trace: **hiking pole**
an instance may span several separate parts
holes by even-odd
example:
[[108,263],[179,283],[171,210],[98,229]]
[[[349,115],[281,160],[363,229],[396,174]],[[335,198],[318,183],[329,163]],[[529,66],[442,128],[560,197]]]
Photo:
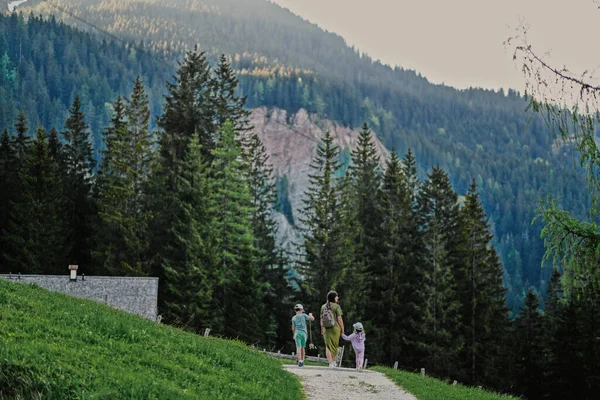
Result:
[[309,343],[310,341],[308,348],[312,350],[313,349],[317,348],[316,347],[313,343],[312,338],[312,321],[309,320]]

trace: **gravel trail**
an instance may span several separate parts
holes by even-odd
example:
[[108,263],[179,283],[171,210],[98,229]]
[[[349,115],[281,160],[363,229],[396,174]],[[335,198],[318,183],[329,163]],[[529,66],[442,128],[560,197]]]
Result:
[[394,383],[381,373],[367,370],[359,373],[355,369],[341,368],[332,369],[325,367],[306,366],[301,368],[294,365],[284,365],[286,370],[300,377],[308,400],[368,400],[372,399],[399,400],[417,400],[414,396],[408,393]]

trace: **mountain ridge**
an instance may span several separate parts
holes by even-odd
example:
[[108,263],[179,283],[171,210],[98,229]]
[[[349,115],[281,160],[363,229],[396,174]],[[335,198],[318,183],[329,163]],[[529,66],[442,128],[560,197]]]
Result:
[[[262,107],[279,108],[293,114],[302,109],[354,129],[367,121],[385,147],[394,146],[401,153],[413,148],[423,177],[432,166],[438,164],[448,171],[457,192],[464,193],[473,178],[477,182],[488,214],[494,227],[495,242],[506,270],[506,283],[510,290],[511,308],[517,309],[530,285],[543,293],[551,272],[540,268],[545,248],[540,238],[541,224],[531,225],[539,199],[552,192],[560,192],[567,207],[577,215],[585,215],[585,204],[589,203],[583,173],[571,170],[572,151],[552,153],[553,137],[541,118],[526,113],[527,102],[516,90],[456,89],[449,86],[433,84],[416,72],[387,66],[368,57],[349,47],[339,35],[329,33],[277,5],[263,0],[244,1],[188,0],[184,2],[148,0],[117,2],[106,0],[84,0],[77,3],[55,0],[56,4],[126,40],[136,40],[141,47],[154,49],[171,60],[179,59],[184,49],[198,43],[213,57],[222,52],[228,54],[233,66],[240,74],[240,92],[248,97],[247,106],[252,109]],[[21,10],[49,15],[58,13],[49,3],[32,0]],[[145,22],[135,22],[133,16],[145,15]],[[177,43],[163,39],[177,37]],[[128,14],[133,24],[126,24]],[[80,26],[78,21],[67,21]]]

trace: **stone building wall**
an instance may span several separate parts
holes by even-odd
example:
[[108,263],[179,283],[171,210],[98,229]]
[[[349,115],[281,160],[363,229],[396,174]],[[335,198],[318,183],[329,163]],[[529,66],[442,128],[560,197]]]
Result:
[[157,320],[158,278],[144,277],[127,277],[77,276],[76,281],[71,281],[69,276],[31,275],[13,275],[0,275],[0,278],[9,279],[15,282],[34,284],[46,289],[63,293],[72,296],[101,302],[130,313],[136,314],[152,320]]

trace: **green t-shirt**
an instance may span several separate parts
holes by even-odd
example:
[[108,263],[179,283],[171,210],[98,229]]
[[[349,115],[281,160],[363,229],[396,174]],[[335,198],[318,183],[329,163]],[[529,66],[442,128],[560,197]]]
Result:
[[307,314],[301,313],[303,314],[298,314],[293,317],[292,320],[292,324],[295,328],[297,332],[301,331],[305,333],[307,332],[307,327],[306,320],[307,322],[310,318]]
[[[343,314],[342,310],[339,304],[335,303],[330,303],[331,309],[334,315],[336,325],[339,325],[338,318],[342,316]],[[322,305],[320,314],[322,315],[326,309],[327,303]]]

